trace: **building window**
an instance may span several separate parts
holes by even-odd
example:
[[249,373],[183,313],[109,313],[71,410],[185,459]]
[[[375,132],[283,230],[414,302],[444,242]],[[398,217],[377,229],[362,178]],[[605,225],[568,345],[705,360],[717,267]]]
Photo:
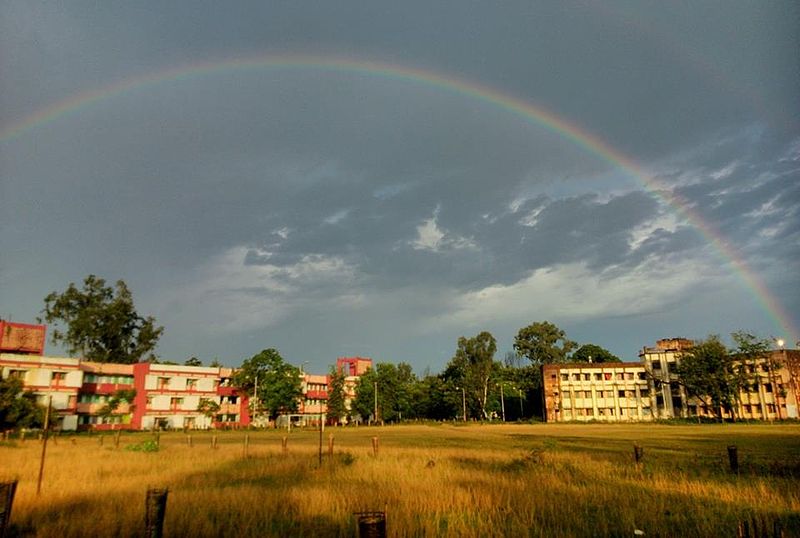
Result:
[[173,409],[183,405],[185,399],[181,398],[174,397],[172,398],[171,399],[171,406]]
[[773,388],[771,383],[765,383],[764,386],[766,392],[769,393],[773,392]]
[[187,379],[186,384],[186,389],[191,391],[192,390],[196,390],[197,386],[197,379]]
[[622,398],[626,397],[626,393],[625,390],[619,390],[618,393],[618,397]]
[[51,379],[53,384],[59,384],[63,382],[66,378],[66,373],[64,372],[53,372],[52,375]]
[[602,374],[600,373],[595,373],[594,375],[594,379],[600,381],[598,380],[602,380]]
[[583,378],[585,381],[589,381],[591,378],[591,374],[587,373],[586,372],[583,376]]
[[164,390],[168,388],[170,380],[170,378],[168,377],[159,377],[158,380],[158,387],[160,390]]
[[637,375],[639,380],[646,380],[646,373],[644,372],[639,372]]

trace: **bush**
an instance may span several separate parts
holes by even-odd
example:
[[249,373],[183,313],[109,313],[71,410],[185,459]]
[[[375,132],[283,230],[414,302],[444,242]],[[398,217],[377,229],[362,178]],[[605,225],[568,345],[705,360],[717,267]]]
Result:
[[148,440],[141,443],[136,444],[132,444],[125,446],[126,450],[140,452],[158,452],[159,448],[158,444],[153,440]]

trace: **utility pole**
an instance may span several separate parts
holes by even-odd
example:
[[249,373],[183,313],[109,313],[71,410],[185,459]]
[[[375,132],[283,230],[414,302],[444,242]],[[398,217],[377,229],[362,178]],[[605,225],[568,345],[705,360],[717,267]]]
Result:
[[40,495],[42,482],[48,436],[50,416],[52,404],[52,395],[48,397],[48,404],[45,417],[44,424],[43,440],[40,464],[37,486],[37,496]]

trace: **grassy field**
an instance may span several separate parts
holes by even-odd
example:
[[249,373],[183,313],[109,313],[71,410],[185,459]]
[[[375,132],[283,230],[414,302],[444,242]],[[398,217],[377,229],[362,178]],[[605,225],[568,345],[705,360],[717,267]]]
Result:
[[[250,432],[248,454],[244,456],[244,432],[218,433],[218,449],[211,448],[212,432],[194,432],[190,448],[184,433],[162,433],[158,453],[126,450],[154,438],[150,433],[123,434],[118,449],[109,434],[101,445],[97,436],[60,437],[48,450],[42,494],[35,495],[41,442],[10,442],[0,445],[0,479],[14,477],[20,480],[12,515],[12,536],[141,536],[147,486],[170,488],[164,533],[169,536],[352,536],[355,532],[354,512],[386,510],[389,536],[633,536],[636,528],[651,536],[735,536],[739,520],[757,518],[770,523],[779,520],[787,536],[800,536],[800,424],[684,425],[454,425],[450,424],[326,429],[323,466],[318,466],[318,432],[295,430],[289,436],[287,454],[280,448],[284,431]],[[726,446],[737,444],[741,469],[739,477],[729,472]],[[633,443],[644,446],[644,460],[640,468],[633,464]],[[372,455],[371,437],[378,435],[380,446],[377,458]],[[334,434],[334,457],[327,457],[327,438]]]

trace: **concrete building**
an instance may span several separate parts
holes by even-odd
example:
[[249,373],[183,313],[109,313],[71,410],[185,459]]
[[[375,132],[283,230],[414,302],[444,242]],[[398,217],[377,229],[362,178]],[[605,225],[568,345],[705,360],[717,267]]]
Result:
[[651,388],[644,368],[641,363],[581,363],[544,365],[543,370],[543,389],[545,420],[549,422],[576,421],[580,422],[593,421],[615,422],[626,421],[647,421],[653,419]]
[[[798,365],[800,361],[800,351],[779,349],[770,351],[767,356],[753,361],[743,360],[743,366],[752,381],[739,393],[735,419],[778,420],[789,418],[798,418]],[[688,398],[685,389],[678,382],[675,370],[680,361],[680,355],[693,345],[693,341],[682,338],[659,339],[655,347],[645,347],[639,355],[650,379],[655,394],[654,413],[658,418],[697,417],[712,417],[716,414],[697,398]],[[729,413],[724,412],[723,417],[732,418]]]
[[[714,417],[716,413],[697,397],[689,397],[675,373],[681,358],[695,343],[682,337],[658,340],[655,347],[644,347],[640,353],[641,362],[556,364],[543,366],[544,419],[549,422],[576,421],[599,421],[610,422],[699,417]],[[798,418],[798,383],[800,379],[800,351],[780,349],[771,351],[768,356],[743,365],[752,380],[738,396],[735,419],[777,420]],[[733,418],[726,412],[724,418]]]
[[[52,397],[53,425],[62,430],[85,430],[175,428],[241,427],[250,423],[247,397],[239,394],[230,383],[232,368],[196,367],[142,363],[134,365],[90,362],[80,359],[4,353],[0,357],[0,374],[3,378],[20,377],[25,389],[37,395],[40,404],[46,405]],[[215,416],[206,416],[197,409],[202,398],[216,402],[220,407]],[[111,400],[122,392],[135,393],[132,403],[123,402],[115,409],[111,410],[107,407]]]

